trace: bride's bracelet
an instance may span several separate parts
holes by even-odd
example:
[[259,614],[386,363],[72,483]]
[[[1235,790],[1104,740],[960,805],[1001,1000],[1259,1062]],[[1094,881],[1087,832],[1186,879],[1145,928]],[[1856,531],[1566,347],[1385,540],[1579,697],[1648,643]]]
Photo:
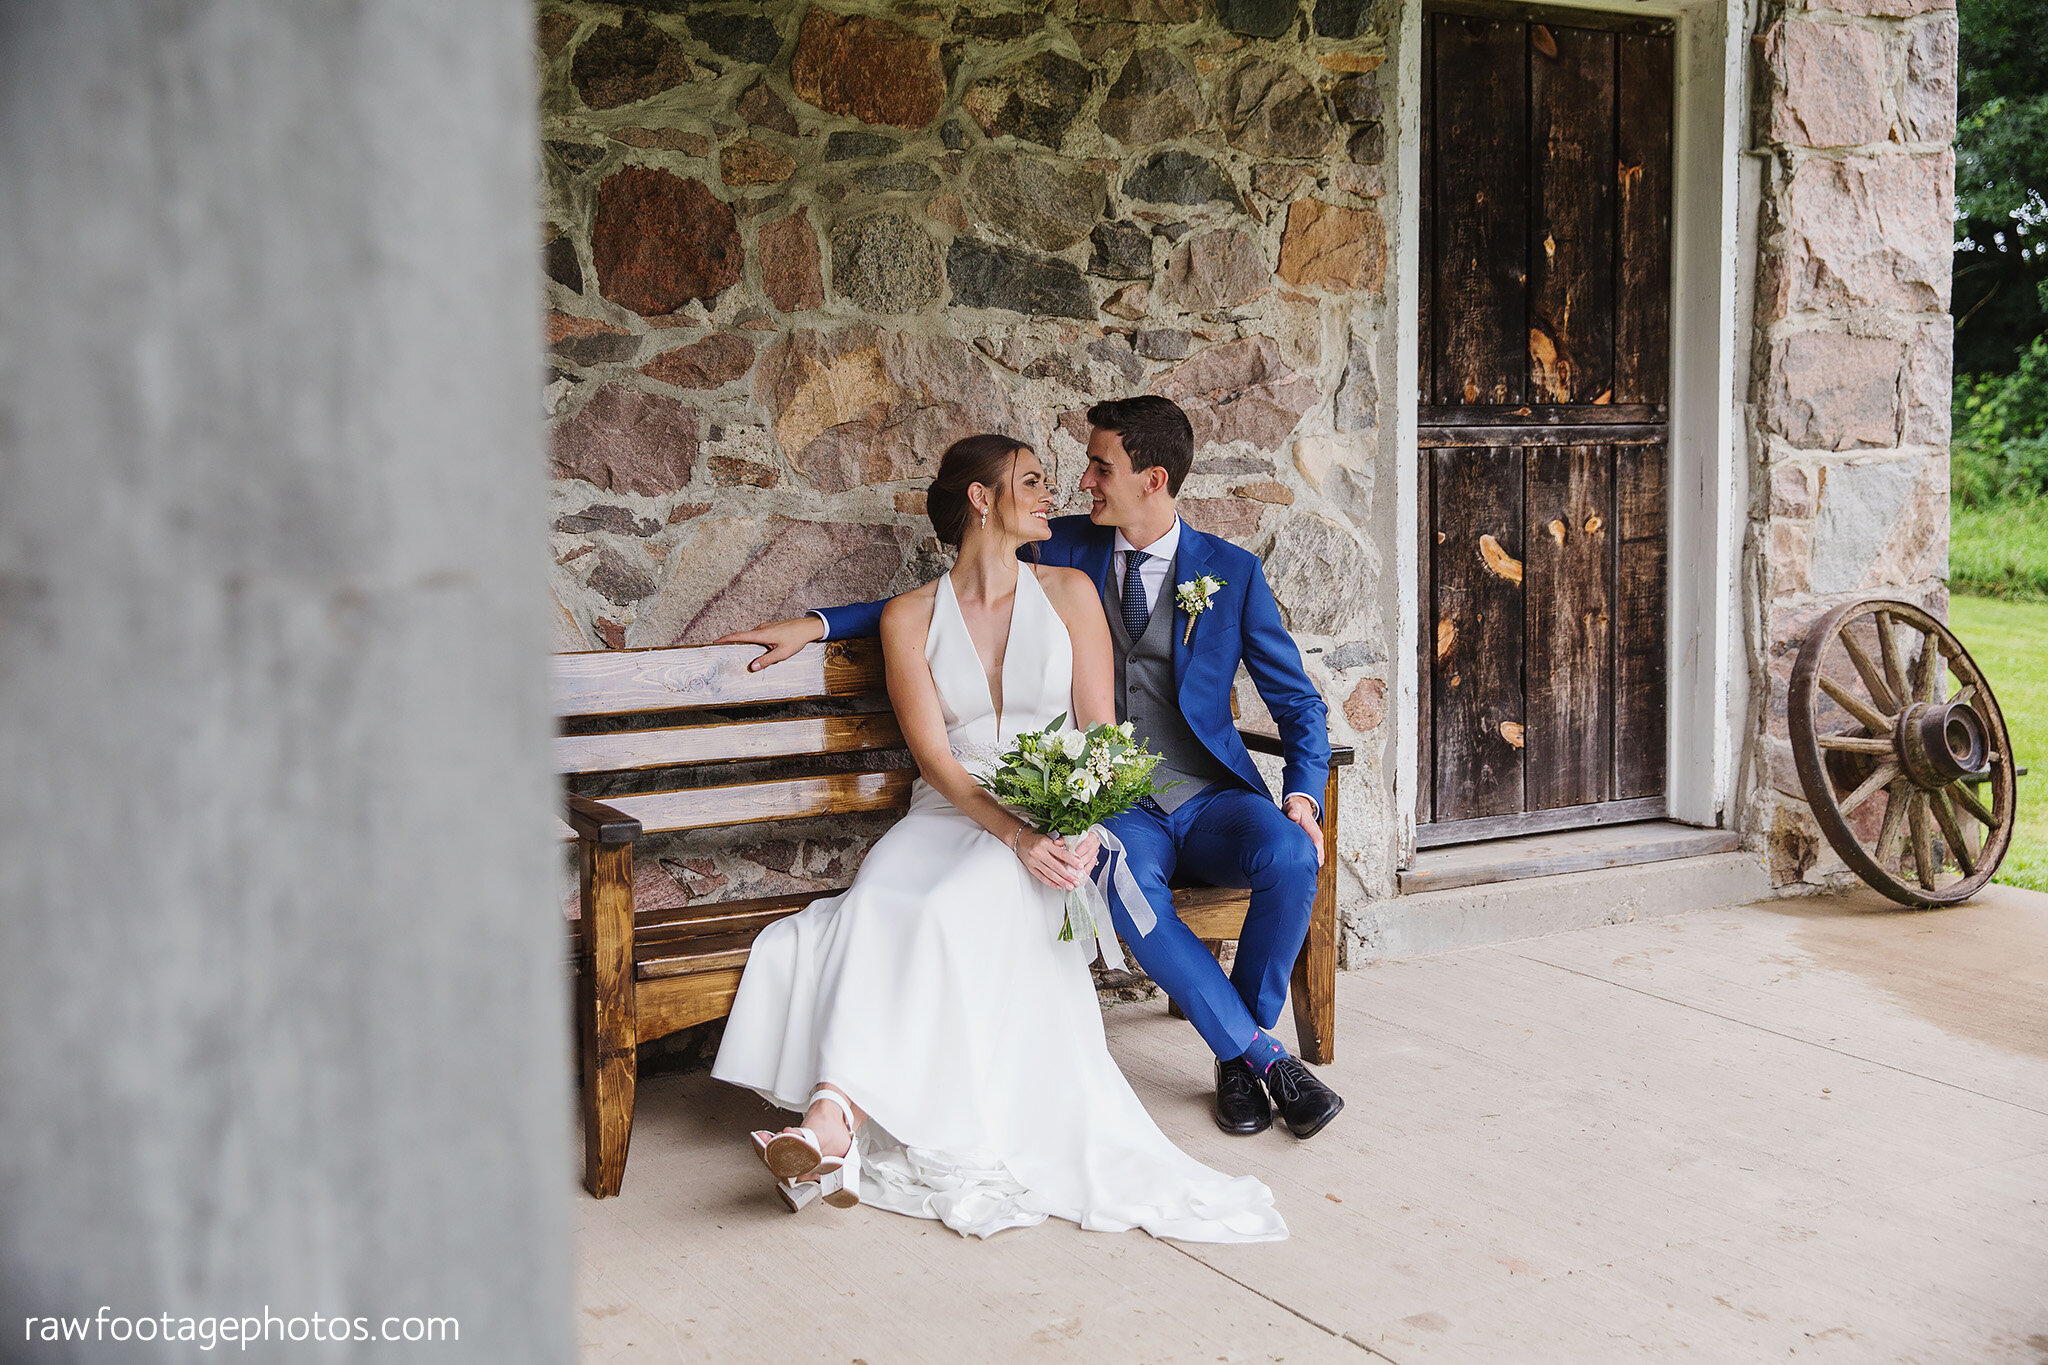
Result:
[[1017,842],[1021,835],[1030,828],[1027,824],[1020,824],[1010,837],[1008,842],[1014,856],[1022,857],[1017,847]]

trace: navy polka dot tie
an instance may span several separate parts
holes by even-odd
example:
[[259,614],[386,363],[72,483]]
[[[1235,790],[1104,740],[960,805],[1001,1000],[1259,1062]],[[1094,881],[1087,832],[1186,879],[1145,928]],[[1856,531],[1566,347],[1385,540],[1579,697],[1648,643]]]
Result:
[[1141,574],[1141,565],[1151,557],[1143,551],[1131,550],[1126,552],[1126,562],[1122,593],[1122,618],[1128,634],[1133,643],[1142,638],[1149,620],[1150,610]]

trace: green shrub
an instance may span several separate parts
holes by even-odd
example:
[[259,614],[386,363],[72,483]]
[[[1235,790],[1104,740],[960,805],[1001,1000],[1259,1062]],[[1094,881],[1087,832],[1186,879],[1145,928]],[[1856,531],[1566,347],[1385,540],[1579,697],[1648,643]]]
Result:
[[1951,456],[1951,489],[1957,504],[1981,508],[2007,501],[2029,502],[2048,494],[2048,334],[2042,335],[2020,354],[2018,369],[2007,375],[1957,376],[1953,410],[1955,422]]
[[1959,499],[1951,504],[1950,582],[1951,591],[2017,600],[2048,601],[2048,496],[2025,501],[2010,499],[1969,506]]

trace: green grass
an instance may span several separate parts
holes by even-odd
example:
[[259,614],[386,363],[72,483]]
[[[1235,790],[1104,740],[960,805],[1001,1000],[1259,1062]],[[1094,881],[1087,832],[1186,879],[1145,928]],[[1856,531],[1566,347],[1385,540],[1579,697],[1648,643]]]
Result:
[[[1998,600],[1958,593],[1950,601],[1949,626],[1987,675],[2012,739],[2018,764],[2031,772],[2018,783],[2018,816],[2013,843],[1996,878],[1998,882],[2048,892],[2048,602]],[[2039,538],[2033,572],[2048,575],[2048,500],[2033,505],[2040,513],[2032,533]],[[1958,539],[1965,509],[1955,509]]]
[[1952,505],[1950,586],[1955,592],[2026,601],[2048,601],[2048,496],[2026,502],[2004,501],[1982,506]]

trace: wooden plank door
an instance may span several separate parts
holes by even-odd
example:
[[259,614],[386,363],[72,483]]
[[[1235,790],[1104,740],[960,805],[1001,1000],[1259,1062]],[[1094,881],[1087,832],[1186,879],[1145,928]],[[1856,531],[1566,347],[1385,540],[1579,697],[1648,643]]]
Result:
[[1419,846],[1663,815],[1665,774],[1666,454],[1668,417],[1672,44],[1668,23],[1518,9],[1480,15],[1434,11],[1425,20],[1419,375],[1423,702]]

